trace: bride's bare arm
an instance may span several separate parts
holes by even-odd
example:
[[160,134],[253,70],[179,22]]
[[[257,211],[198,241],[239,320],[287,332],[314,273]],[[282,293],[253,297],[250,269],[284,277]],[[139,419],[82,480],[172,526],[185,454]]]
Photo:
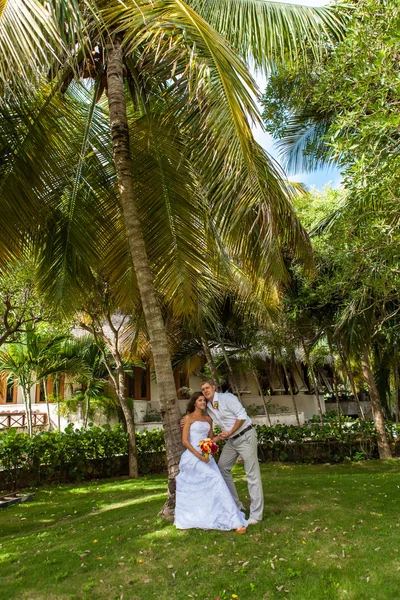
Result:
[[203,462],[209,462],[209,459],[207,459],[200,453],[190,444],[189,439],[190,427],[192,423],[192,420],[188,417],[187,417],[184,424],[182,432],[182,442],[185,447],[191,452],[200,460]]

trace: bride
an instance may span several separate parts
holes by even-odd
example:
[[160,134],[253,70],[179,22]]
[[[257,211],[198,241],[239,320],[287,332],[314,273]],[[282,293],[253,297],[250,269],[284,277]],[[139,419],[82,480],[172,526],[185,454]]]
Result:
[[237,507],[213,457],[206,458],[199,450],[199,442],[208,437],[216,441],[220,440],[219,436],[213,437],[211,418],[203,413],[207,403],[201,392],[196,392],[191,397],[187,407],[188,416],[185,422],[182,433],[182,441],[186,449],[182,455],[180,462],[180,471],[176,478],[177,490],[176,494],[175,525],[178,529],[188,529],[192,528],[226,530],[235,530],[239,533],[246,533],[247,522],[243,514]]

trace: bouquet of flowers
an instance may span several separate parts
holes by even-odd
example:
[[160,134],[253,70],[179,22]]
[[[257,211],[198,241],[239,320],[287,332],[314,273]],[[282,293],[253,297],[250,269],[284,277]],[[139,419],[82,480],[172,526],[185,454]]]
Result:
[[199,444],[200,450],[204,457],[208,459],[210,454],[212,455],[217,453],[218,451],[218,447],[216,443],[212,440],[210,438],[206,438],[206,439],[200,441]]

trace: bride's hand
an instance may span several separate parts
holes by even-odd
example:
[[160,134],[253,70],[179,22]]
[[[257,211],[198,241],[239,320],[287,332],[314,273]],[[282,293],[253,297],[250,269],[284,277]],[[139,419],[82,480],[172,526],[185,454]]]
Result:
[[207,458],[203,456],[201,456],[199,460],[203,461],[201,462],[209,463],[210,460],[209,457]]

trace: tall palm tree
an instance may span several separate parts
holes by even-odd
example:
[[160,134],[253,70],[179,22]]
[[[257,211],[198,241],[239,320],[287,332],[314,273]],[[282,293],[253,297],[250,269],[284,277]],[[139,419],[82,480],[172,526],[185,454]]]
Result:
[[[260,122],[252,96],[256,89],[245,64],[232,49],[231,44],[247,55],[250,49],[258,65],[266,65],[304,49],[307,41],[320,35],[335,35],[341,32],[341,22],[330,9],[310,10],[283,6],[259,10],[251,2],[235,3],[234,13],[228,3],[215,5],[211,14],[208,3],[196,3],[193,8],[181,0],[121,4],[84,1],[79,7],[71,1],[36,3],[32,0],[21,0],[26,11],[47,10],[47,22],[38,11],[34,13],[36,37],[30,37],[30,53],[23,59],[22,43],[9,48],[3,40],[0,74],[7,97],[7,108],[21,98],[34,106],[28,123],[17,110],[17,119],[25,121],[21,130],[14,131],[12,121],[5,139],[15,135],[21,154],[19,173],[26,172],[26,162],[34,178],[22,198],[17,193],[18,158],[6,164],[7,179],[15,184],[2,188],[2,200],[11,217],[3,229],[8,232],[13,225],[30,230],[33,223],[49,222],[54,216],[55,190],[65,178],[61,170],[45,170],[51,157],[51,165],[65,163],[62,153],[70,138],[71,122],[66,105],[56,92],[67,88],[74,74],[92,76],[96,80],[90,104],[85,107],[88,118],[80,147],[72,164],[76,165],[69,188],[61,199],[67,206],[67,218],[63,229],[66,245],[59,264],[51,263],[52,270],[60,269],[65,290],[65,278],[86,267],[82,256],[93,260],[94,248],[110,238],[96,234],[96,243],[89,243],[84,223],[93,231],[85,210],[77,227],[79,203],[110,197],[110,182],[101,167],[114,165],[127,241],[151,341],[167,444],[170,499],[165,511],[166,515],[174,504],[174,482],[181,449],[180,444],[179,414],[165,330],[140,217],[140,203],[146,194],[135,176],[135,152],[138,143],[137,128],[130,126],[128,106],[136,111],[135,125],[147,124],[146,140],[154,147],[160,183],[150,196],[154,209],[160,196],[170,217],[170,198],[184,195],[166,174],[169,154],[155,132],[158,124],[157,104],[163,108],[162,122],[168,137],[178,130],[179,136],[173,149],[184,161],[183,176],[185,195],[198,207],[207,199],[213,223],[228,240],[233,232],[237,243],[231,242],[239,255],[251,249],[252,235],[242,236],[257,221],[261,226],[265,243],[258,245],[270,270],[284,271],[280,245],[286,243],[299,251],[305,247],[306,239],[293,214],[280,174],[253,139],[248,121]],[[97,123],[96,101],[107,87],[109,122],[113,148],[111,161],[105,158],[100,143],[89,145]],[[66,113],[66,120],[58,119],[48,137],[53,155],[39,162],[50,148],[42,146],[32,162],[32,143],[43,136],[43,123],[54,120],[56,104],[58,111]],[[3,32],[12,26],[17,42],[21,23],[12,10],[18,0],[9,0],[0,16]],[[29,83],[21,93],[10,81],[11,76],[5,60],[18,53],[21,79]],[[239,24],[252,24],[261,17],[262,28],[249,28],[250,34],[233,34],[226,24],[227,14]],[[31,88],[45,74],[52,79],[51,89],[43,89],[39,103]],[[86,175],[90,179],[102,177],[104,196],[88,185]],[[26,213],[25,227],[20,224],[21,213],[15,211],[15,199]],[[200,15],[204,13],[222,32],[222,36]],[[182,217],[186,233],[190,230],[186,212]],[[263,32],[271,31],[270,46],[263,44],[267,39]],[[95,228],[107,231],[104,218]],[[157,211],[150,222],[157,229]],[[57,135],[64,128],[62,139]]]
[[[379,455],[381,459],[387,459],[392,457],[391,449],[385,428],[385,422],[382,404],[375,378],[371,358],[371,347],[378,322],[379,312],[385,304],[386,300],[381,298],[366,286],[360,285],[359,289],[355,292],[342,312],[338,330],[343,343],[350,352],[357,357],[361,364],[363,375],[369,391],[373,418],[376,432]],[[371,298],[375,299],[371,304]]]

